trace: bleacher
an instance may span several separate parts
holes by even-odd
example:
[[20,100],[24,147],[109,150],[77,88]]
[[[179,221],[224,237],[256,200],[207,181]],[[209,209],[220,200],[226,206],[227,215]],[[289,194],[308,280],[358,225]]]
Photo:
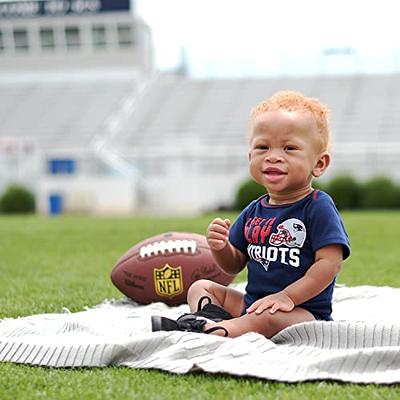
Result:
[[[245,143],[247,124],[250,108],[276,91],[286,89],[299,90],[310,96],[318,97],[329,106],[332,112],[332,131],[335,144],[344,145],[348,143],[397,143],[400,129],[400,75],[382,76],[320,77],[259,79],[194,80],[174,75],[160,75],[149,86],[141,98],[136,99],[136,108],[128,116],[111,144],[122,149],[144,147],[156,143],[183,143],[191,138],[206,145]],[[0,78],[0,136],[35,137],[42,148],[50,148],[67,146],[86,147],[95,136],[102,134],[107,119],[121,107],[121,101],[127,97],[135,97],[139,83],[134,76],[119,76],[115,75],[101,78],[83,79],[61,79],[45,82],[32,80],[11,82]]]
[[[400,155],[400,116],[398,112],[400,104],[400,75],[371,76],[367,75],[350,76],[283,77],[260,79],[193,80],[182,76],[162,75],[153,82],[139,102],[137,109],[126,121],[125,127],[114,140],[113,144],[128,156],[137,155],[141,160],[146,155],[156,157],[159,152],[164,153],[167,158],[169,153],[175,155],[178,150],[186,147],[191,154],[191,146],[198,146],[197,154],[202,151],[207,163],[213,153],[219,153],[218,157],[229,157],[228,149],[225,156],[219,150],[223,147],[232,149],[231,156],[246,151],[246,139],[247,125],[250,109],[255,105],[278,90],[298,90],[309,96],[317,97],[331,109],[331,122],[333,138],[333,151],[335,155],[332,172],[349,171],[361,177],[365,177],[382,172],[390,174],[399,179],[400,175],[391,165]],[[385,154],[385,158],[378,163],[373,158],[382,158],[378,154]]]
[[135,96],[138,85],[137,79],[131,74],[94,76],[88,77],[64,76],[60,75],[46,81],[41,79],[42,75],[27,78],[22,75],[17,79],[10,79],[0,78],[0,136],[21,137],[33,137],[42,150],[61,148],[87,148],[94,137],[104,131],[107,118],[114,112],[119,109],[121,100],[128,96]]
[[349,146],[353,146],[354,153],[375,147],[380,148],[399,146],[400,114],[400,75],[374,76],[354,76],[253,79],[195,80],[177,75],[160,75],[151,82],[140,98],[139,91],[139,79],[126,73],[87,77],[54,78],[46,81],[38,79],[12,80],[0,77],[0,136],[34,137],[41,149],[68,148],[88,148],[95,138],[106,134],[106,122],[118,112],[124,99],[134,99],[136,103],[131,112],[125,114],[116,134],[106,143],[129,157],[133,154],[144,154],[149,149],[154,152],[154,143],[163,146],[178,148],[192,143],[204,148],[223,146],[242,148],[246,145],[247,123],[250,109],[256,104],[278,90],[288,89],[299,90],[310,96],[318,97],[330,107],[334,149],[350,151]]
[[331,122],[335,142],[372,142],[384,140],[396,141],[400,127],[400,116],[398,112],[400,101],[400,75],[384,76],[363,76],[284,78],[261,79],[203,80],[190,80],[182,76],[160,76],[140,101],[140,105],[127,121],[125,132],[121,137],[125,146],[134,146],[145,145],[154,141],[167,142],[172,138],[178,142],[189,135],[198,136],[198,140],[209,143],[241,141],[245,134],[250,109],[256,104],[276,91],[285,89],[298,90],[310,96],[318,97],[329,106],[332,112]]
[[[134,148],[150,145],[155,142],[164,143],[174,141],[177,145],[191,137],[204,144],[244,143],[250,108],[276,91],[287,89],[299,90],[307,95],[318,97],[329,106],[332,112],[331,120],[334,142],[340,144],[358,142],[367,143],[398,142],[400,124],[400,75],[384,76],[320,77],[260,79],[192,80],[181,76],[161,75],[149,85],[142,98],[137,99],[135,108],[125,121],[113,145],[123,148]],[[0,78],[0,136],[34,136],[44,148],[68,146],[85,147],[97,135],[101,135],[106,120],[121,107],[121,101],[128,96],[134,97],[138,90],[138,81],[134,76],[110,77],[103,79],[60,79],[47,82],[37,81],[8,81]]]
[[[11,80],[0,76],[0,138],[5,136],[33,138],[42,155],[67,149],[73,158],[71,151],[85,152],[93,158],[88,161],[78,157],[81,166],[96,159],[114,169],[112,174],[131,170],[139,180],[143,206],[148,210],[184,210],[183,204],[190,210],[212,209],[220,205],[227,205],[232,199],[237,186],[247,175],[247,126],[250,109],[258,103],[278,90],[298,90],[309,96],[319,97],[332,110],[333,163],[323,178],[328,179],[337,173],[348,172],[361,179],[382,173],[400,181],[400,172],[397,167],[400,156],[400,116],[398,112],[400,104],[400,75],[372,76],[351,76],[283,77],[259,79],[213,79],[195,80],[181,75],[159,74],[145,84],[135,76],[127,73],[96,76],[65,77],[55,76],[47,80],[33,79]],[[155,186],[159,196],[153,196]]]

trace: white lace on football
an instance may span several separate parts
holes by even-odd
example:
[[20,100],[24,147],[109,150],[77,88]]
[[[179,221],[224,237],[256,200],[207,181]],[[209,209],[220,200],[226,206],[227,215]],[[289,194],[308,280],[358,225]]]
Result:
[[155,242],[142,247],[141,247],[139,253],[141,258],[154,256],[160,254],[165,254],[166,252],[171,253],[181,253],[179,252],[188,253],[196,253],[197,244],[195,240],[169,240],[165,241]]

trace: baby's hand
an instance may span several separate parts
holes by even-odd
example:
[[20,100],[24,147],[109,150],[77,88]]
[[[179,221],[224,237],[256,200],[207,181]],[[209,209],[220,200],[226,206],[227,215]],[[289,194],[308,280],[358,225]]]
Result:
[[284,312],[288,312],[292,311],[295,305],[291,298],[287,294],[285,291],[282,291],[277,293],[270,295],[258,300],[251,305],[246,311],[249,313],[255,312],[255,314],[260,314],[269,308],[269,312],[272,314],[279,310]]
[[209,246],[211,250],[218,251],[224,249],[228,242],[229,230],[231,223],[229,219],[222,220],[221,218],[215,218],[210,224],[208,228],[207,235],[207,241]]

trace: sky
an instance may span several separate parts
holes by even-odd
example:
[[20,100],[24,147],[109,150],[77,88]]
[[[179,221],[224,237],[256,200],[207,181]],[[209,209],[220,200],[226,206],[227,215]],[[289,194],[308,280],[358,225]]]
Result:
[[179,64],[183,53],[191,76],[227,76],[264,75],[302,71],[306,73],[368,69],[372,72],[381,71],[400,70],[400,32],[398,18],[400,5],[397,0],[337,0],[333,1],[321,0],[134,0],[136,13],[144,19],[152,29],[156,64],[160,70],[172,70]]

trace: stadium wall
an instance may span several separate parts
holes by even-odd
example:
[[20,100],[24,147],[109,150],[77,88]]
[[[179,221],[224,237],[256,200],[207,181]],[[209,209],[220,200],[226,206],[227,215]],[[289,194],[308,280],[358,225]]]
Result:
[[[65,177],[54,179],[47,178],[40,180],[37,189],[38,211],[44,214],[75,213],[83,214],[114,215],[122,215],[131,214],[137,209],[137,193],[135,181],[121,177],[88,177],[74,178]],[[57,198],[58,204],[53,203]]]

